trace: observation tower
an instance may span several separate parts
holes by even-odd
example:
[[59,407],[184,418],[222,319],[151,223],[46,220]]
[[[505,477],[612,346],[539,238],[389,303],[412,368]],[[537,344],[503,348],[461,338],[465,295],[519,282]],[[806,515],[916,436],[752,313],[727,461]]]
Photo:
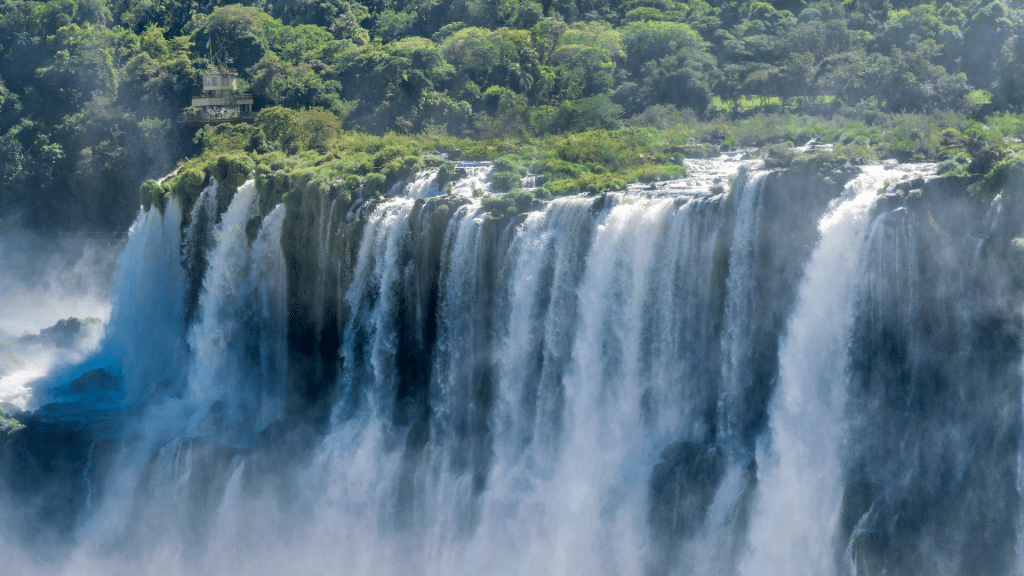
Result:
[[247,122],[255,118],[255,114],[252,110],[253,99],[252,95],[239,93],[237,87],[238,75],[237,70],[231,67],[233,61],[228,58],[224,66],[210,66],[203,72],[203,95],[192,98],[192,105],[183,112],[180,120],[187,124],[198,125],[228,123]]

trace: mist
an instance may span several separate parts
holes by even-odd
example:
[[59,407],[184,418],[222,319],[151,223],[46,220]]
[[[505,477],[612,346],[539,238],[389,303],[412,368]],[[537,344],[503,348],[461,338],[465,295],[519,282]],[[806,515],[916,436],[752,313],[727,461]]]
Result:
[[64,237],[38,233],[15,224],[5,223],[0,228],[0,329],[3,355],[0,359],[0,402],[11,403],[21,409],[39,406],[32,399],[33,384],[49,375],[59,366],[69,366],[79,363],[98,346],[103,334],[103,328],[110,315],[110,284],[118,254],[125,240],[114,234],[89,236],[75,235]]

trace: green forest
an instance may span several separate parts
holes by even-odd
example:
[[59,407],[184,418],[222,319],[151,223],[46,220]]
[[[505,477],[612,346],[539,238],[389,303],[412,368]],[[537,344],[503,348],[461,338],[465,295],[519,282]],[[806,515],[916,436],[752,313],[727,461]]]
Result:
[[[683,158],[741,146],[775,146],[773,157],[785,157],[785,147],[815,138],[835,143],[837,157],[851,162],[892,158],[942,161],[944,172],[984,174],[1013,160],[1024,133],[1024,4],[1019,0],[924,1],[578,0],[252,0],[241,4],[204,0],[4,0],[0,5],[0,217],[48,230],[124,230],[133,219],[141,183],[175,169],[215,171],[229,164],[247,170],[289,164],[289,157],[307,155],[306,163],[331,167],[311,176],[325,187],[378,189],[422,166],[421,154],[442,150],[499,162],[500,173],[544,173],[550,194],[622,188],[625,183],[679,177]],[[201,90],[203,69],[231,58],[243,90],[254,95],[254,124],[189,127],[177,118]]]

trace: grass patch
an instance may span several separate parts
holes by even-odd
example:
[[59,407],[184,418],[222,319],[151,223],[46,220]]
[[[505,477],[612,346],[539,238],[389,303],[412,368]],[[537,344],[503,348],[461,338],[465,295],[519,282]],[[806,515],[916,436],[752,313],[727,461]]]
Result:
[[366,197],[380,196],[424,167],[438,167],[438,182],[443,184],[459,178],[454,165],[423,154],[446,151],[453,159],[493,161],[496,169],[492,182],[494,190],[514,192],[527,172],[543,175],[544,195],[560,195],[625,189],[631,182],[652,183],[686,176],[683,158],[713,155],[720,149],[763,147],[770,166],[788,166],[800,157],[793,149],[813,141],[833,144],[832,153],[815,152],[812,162],[826,164],[860,164],[893,158],[903,161],[940,161],[942,174],[988,173],[1005,158],[1024,153],[1024,115],[995,114],[980,122],[958,113],[916,114],[887,114],[868,108],[843,110],[830,116],[753,113],[734,121],[720,117],[707,122],[663,106],[631,118],[625,127],[613,130],[599,129],[541,137],[469,140],[434,131],[417,134],[387,133],[381,136],[331,128],[329,140],[310,136],[309,122],[330,123],[321,110],[302,118],[289,112],[261,115],[253,127],[205,130],[197,140],[204,148],[201,156],[182,162],[176,175],[161,184],[147,180],[140,191],[144,206],[163,208],[170,196],[178,197],[186,214],[212,176],[229,189],[255,176],[263,214],[291,193],[340,196],[347,202],[361,189]]

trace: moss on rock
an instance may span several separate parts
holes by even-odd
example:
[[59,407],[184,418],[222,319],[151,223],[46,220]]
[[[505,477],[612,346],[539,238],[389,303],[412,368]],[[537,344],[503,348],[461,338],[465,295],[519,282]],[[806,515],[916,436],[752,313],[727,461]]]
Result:
[[225,213],[239,186],[249,179],[256,165],[252,158],[248,154],[240,153],[238,154],[224,154],[219,156],[213,161],[207,164],[204,169],[205,173],[214,178],[218,184],[218,213]]
[[170,180],[170,194],[177,198],[181,207],[183,216],[183,226],[187,225],[192,209],[208,182],[208,178],[205,172],[198,168],[192,167],[181,170],[177,176]]
[[154,206],[162,212],[166,205],[168,191],[157,181],[151,179],[145,181],[140,187],[140,202],[144,210],[148,211]]

